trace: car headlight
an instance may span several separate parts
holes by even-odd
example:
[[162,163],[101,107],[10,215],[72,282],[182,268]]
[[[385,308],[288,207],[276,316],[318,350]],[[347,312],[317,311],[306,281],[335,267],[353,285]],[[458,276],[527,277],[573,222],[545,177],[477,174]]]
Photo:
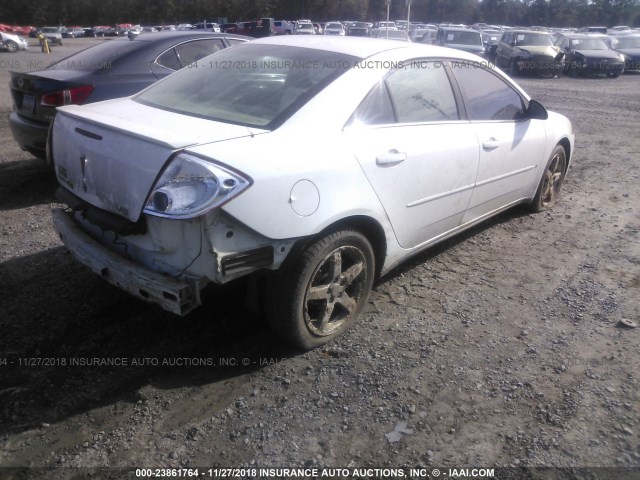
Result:
[[526,50],[520,49],[518,53],[519,56],[522,57],[530,57],[531,55],[531,53],[530,52]]
[[175,156],[167,165],[152,189],[144,209],[145,213],[166,218],[186,219],[196,217],[224,204],[248,188],[252,183],[251,178],[224,166],[183,152]]
[[625,55],[621,54],[619,54],[618,57],[621,62],[625,62],[626,60],[626,59]]

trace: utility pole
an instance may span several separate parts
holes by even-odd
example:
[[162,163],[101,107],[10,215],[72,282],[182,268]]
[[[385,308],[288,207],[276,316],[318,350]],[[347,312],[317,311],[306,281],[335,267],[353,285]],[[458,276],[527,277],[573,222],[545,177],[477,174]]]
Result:
[[389,36],[389,20],[390,10],[391,0],[385,0],[385,4],[387,7],[386,27],[386,37],[388,40]]

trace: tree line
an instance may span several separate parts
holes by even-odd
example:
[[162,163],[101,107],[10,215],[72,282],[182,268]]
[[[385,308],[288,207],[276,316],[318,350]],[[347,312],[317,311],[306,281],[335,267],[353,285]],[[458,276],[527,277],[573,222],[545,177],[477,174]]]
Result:
[[[126,23],[149,25],[188,23],[206,20],[211,21],[224,18],[231,22],[266,17],[291,20],[303,18],[309,18],[316,21],[339,20],[352,20],[375,21],[387,18],[385,0],[29,0],[27,9],[24,2],[13,0],[0,0],[0,23],[16,25],[78,25],[87,26]],[[640,0],[413,0],[411,7],[411,20],[434,23],[449,22],[470,24],[478,22],[497,24],[530,26],[534,25],[578,27],[588,25],[601,25],[608,26],[621,25],[640,26]],[[396,19],[407,18],[407,8],[404,0],[391,0],[390,17]]]

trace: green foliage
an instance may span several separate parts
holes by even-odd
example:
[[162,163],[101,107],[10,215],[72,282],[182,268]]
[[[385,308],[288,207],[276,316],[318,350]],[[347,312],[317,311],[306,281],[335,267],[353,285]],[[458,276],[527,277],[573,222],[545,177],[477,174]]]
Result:
[[[108,25],[117,23],[170,24],[208,20],[226,17],[232,22],[266,16],[289,19],[308,18],[319,21],[334,20],[361,20],[376,21],[386,18],[386,8],[384,0],[131,0],[44,0],[30,1],[30,8],[24,8],[24,3],[14,0],[0,0],[0,23],[27,25],[65,24],[70,25]],[[413,0],[411,11],[412,20],[435,22],[473,23],[478,22],[513,25],[578,26],[592,24],[609,26],[622,25],[640,26],[640,0]],[[406,18],[407,12],[404,0],[392,0],[389,16],[393,19]]]

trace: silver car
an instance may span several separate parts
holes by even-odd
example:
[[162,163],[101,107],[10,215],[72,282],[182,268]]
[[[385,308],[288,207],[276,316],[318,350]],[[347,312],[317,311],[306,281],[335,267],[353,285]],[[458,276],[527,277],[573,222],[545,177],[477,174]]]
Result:
[[64,27],[43,27],[40,31],[46,38],[50,44],[54,44],[62,46],[62,34]]
[[27,40],[17,35],[3,32],[0,32],[0,50],[7,51],[11,53],[17,52],[19,50],[27,50],[29,46]]

